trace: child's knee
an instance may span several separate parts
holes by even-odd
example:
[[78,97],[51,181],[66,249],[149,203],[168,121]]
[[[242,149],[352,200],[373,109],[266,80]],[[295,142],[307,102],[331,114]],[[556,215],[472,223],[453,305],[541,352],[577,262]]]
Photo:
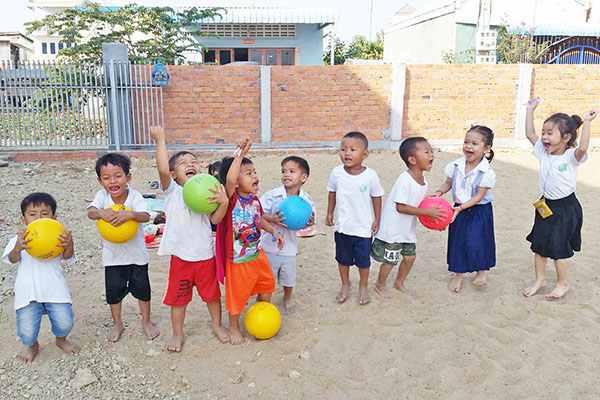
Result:
[[40,328],[42,313],[38,311],[30,305],[18,310],[17,311],[17,334],[22,343],[26,346],[32,346],[37,340]]
[[67,303],[56,303],[49,307],[47,304],[46,309],[52,326],[51,331],[57,337],[66,337],[71,331],[74,325],[74,315],[71,304]]

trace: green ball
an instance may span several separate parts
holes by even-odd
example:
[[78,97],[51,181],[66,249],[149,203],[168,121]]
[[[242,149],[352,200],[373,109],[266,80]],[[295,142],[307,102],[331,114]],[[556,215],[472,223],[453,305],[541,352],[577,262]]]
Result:
[[218,207],[218,203],[209,203],[210,199],[206,197],[216,194],[208,188],[212,188],[215,189],[220,183],[214,176],[206,174],[196,174],[186,182],[183,189],[183,196],[184,202],[188,208],[197,213],[204,214],[209,214],[215,211]]

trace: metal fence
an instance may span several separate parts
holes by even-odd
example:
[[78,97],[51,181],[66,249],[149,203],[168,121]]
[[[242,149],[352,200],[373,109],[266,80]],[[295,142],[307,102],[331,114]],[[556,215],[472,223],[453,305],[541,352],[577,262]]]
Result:
[[124,148],[138,148],[151,144],[148,127],[163,123],[162,88],[151,86],[151,65],[133,65],[128,62],[120,62],[109,60],[108,63],[36,62],[11,63],[0,60],[0,146],[7,148],[101,148],[120,150]]

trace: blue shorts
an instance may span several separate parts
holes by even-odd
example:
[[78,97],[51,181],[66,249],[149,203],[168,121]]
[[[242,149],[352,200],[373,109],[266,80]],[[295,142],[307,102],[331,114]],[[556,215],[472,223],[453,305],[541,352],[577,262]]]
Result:
[[355,265],[359,268],[370,268],[370,255],[372,243],[370,238],[365,238],[343,234],[335,231],[334,235],[336,247],[336,260],[340,265],[349,266]]
[[33,345],[37,340],[40,329],[41,320],[44,313],[47,314],[51,323],[51,331],[55,336],[60,338],[65,337],[71,332],[74,322],[74,315],[71,303],[40,303],[33,301],[26,306],[16,310],[17,329],[17,333],[21,341],[24,345],[29,347]]

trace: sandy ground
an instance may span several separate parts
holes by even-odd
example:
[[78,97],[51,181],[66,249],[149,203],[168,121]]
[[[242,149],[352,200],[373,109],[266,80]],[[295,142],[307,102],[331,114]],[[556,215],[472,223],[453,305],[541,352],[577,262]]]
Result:
[[[0,398],[86,399],[90,398],[273,399],[366,399],[389,398],[414,399],[507,399],[512,398],[599,399],[600,292],[597,274],[600,216],[598,211],[600,155],[594,152],[580,169],[577,193],[585,212],[583,251],[569,262],[571,290],[564,299],[552,302],[540,295],[525,299],[520,293],[533,279],[533,256],[524,238],[531,228],[534,212],[531,203],[537,195],[537,162],[527,151],[498,151],[492,166],[498,176],[494,204],[498,262],[483,288],[471,286],[472,276],[468,276],[460,293],[454,294],[447,288],[452,276],[445,265],[446,232],[428,231],[419,225],[416,264],[406,283],[419,292],[413,299],[396,292],[393,300],[382,300],[371,290],[373,301],[364,307],[358,304],[358,273],[353,268],[351,298],[341,306],[334,301],[340,282],[334,255],[333,231],[324,225],[328,175],[339,160],[335,154],[306,155],[313,171],[305,187],[317,204],[321,235],[299,240],[298,280],[294,295],[301,308],[293,314],[284,316],[279,335],[267,341],[250,340],[238,347],[220,343],[211,333],[208,312],[197,296],[189,306],[185,327],[188,339],[180,355],[163,350],[171,331],[168,307],[160,304],[167,277],[168,259],[151,250],[150,275],[153,287],[152,316],[163,333],[154,341],[144,339],[136,301],[129,296],[124,302],[123,313],[127,326],[119,343],[110,343],[105,339],[111,323],[108,305],[104,302],[104,280],[99,235],[84,210],[98,188],[92,162],[11,166],[0,169],[0,215],[6,219],[0,225],[2,249],[20,227],[19,201],[31,191],[47,191],[57,198],[59,220],[73,232],[79,262],[65,269],[77,318],[71,337],[83,347],[79,355],[69,357],[56,348],[45,317],[40,336],[41,349],[33,364],[23,365],[13,358],[22,347],[16,335],[12,290],[17,267],[0,264],[0,373]],[[377,171],[387,192],[404,168],[396,152],[373,153],[365,163]],[[279,183],[279,155],[260,155],[253,157],[261,182],[261,193]],[[147,182],[158,178],[152,162],[135,160],[132,186],[142,192],[153,192]],[[452,152],[437,152],[433,171],[427,175],[431,192],[442,182],[443,166],[460,155]],[[549,265],[549,285],[541,294],[549,292],[555,281],[554,267]],[[273,302],[282,310],[282,289],[278,287]],[[373,265],[370,282],[374,283],[379,266]]]

